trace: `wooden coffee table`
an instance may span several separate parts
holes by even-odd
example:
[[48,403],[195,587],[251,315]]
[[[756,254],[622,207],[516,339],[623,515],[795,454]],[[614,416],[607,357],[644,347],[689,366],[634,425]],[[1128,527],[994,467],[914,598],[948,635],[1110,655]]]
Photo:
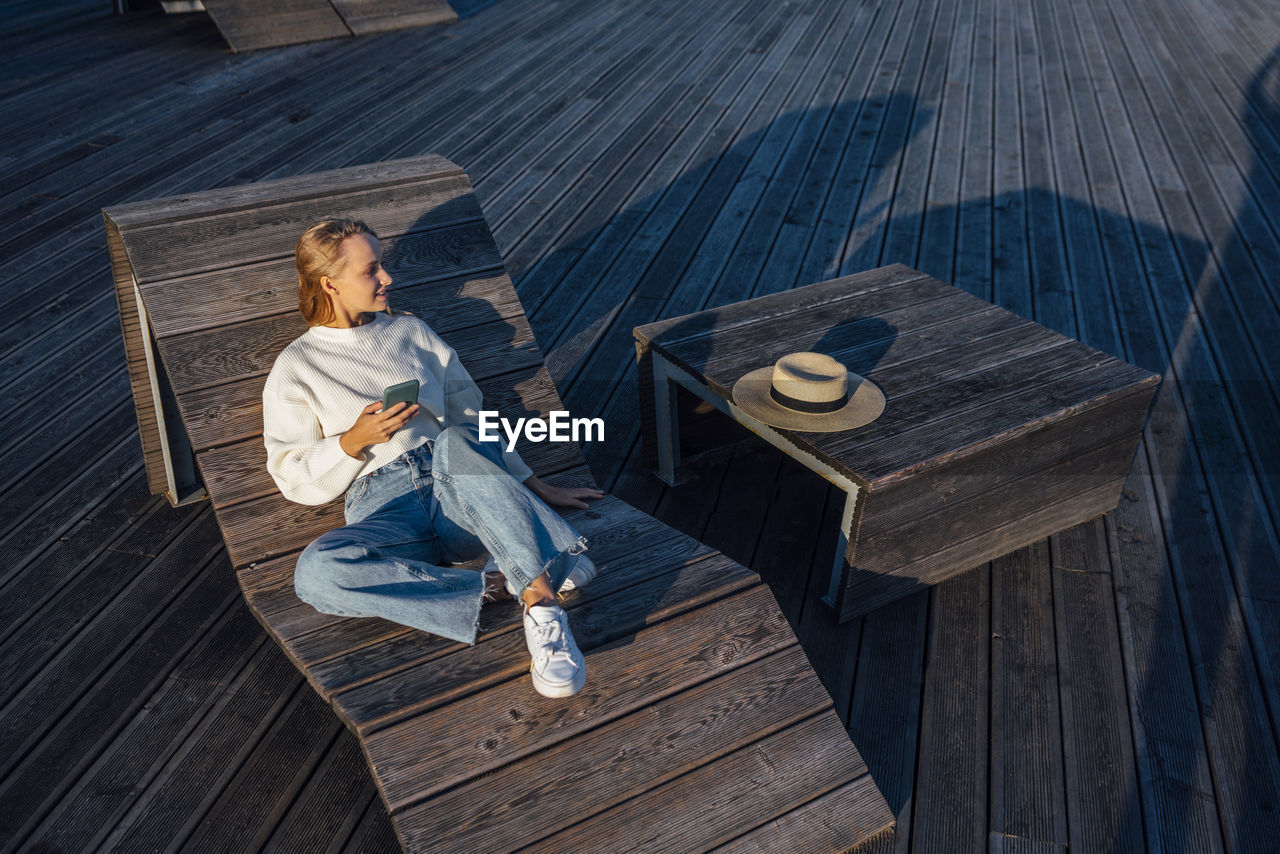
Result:
[[[842,489],[846,495],[836,560],[825,598],[843,621],[1106,512],[1117,504],[1159,377],[900,264],[635,328],[646,460],[667,483],[673,483],[680,455],[676,386],[684,387]],[[765,426],[732,403],[731,388],[740,375],[799,349],[827,353],[878,384],[888,398],[884,415],[866,427],[835,433],[798,433]]]

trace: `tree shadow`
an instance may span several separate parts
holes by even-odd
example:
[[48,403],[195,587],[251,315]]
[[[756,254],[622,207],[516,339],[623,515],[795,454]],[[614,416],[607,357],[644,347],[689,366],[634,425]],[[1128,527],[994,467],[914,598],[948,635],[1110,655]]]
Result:
[[[1179,773],[1176,796],[1147,807],[1155,820],[1177,826],[1192,809],[1188,801],[1211,785],[1227,850],[1265,850],[1280,832],[1280,755],[1278,751],[1277,664],[1272,654],[1280,634],[1280,590],[1277,509],[1280,505],[1280,444],[1273,439],[1280,412],[1276,391],[1279,365],[1272,344],[1280,319],[1276,282],[1280,267],[1280,202],[1274,158],[1280,147],[1280,49],[1269,53],[1247,84],[1238,116],[1253,156],[1241,186],[1221,178],[1223,194],[1240,193],[1230,222],[1205,227],[1213,245],[1199,246],[1177,238],[1168,247],[1143,242],[1156,310],[1164,316],[1169,360],[1158,368],[1166,377],[1148,429],[1147,451],[1156,498],[1162,503],[1169,553],[1163,557],[1177,582],[1160,619],[1182,624],[1194,674],[1195,701],[1204,724],[1202,755],[1207,753],[1208,769],[1162,750],[1151,758],[1152,767]],[[1140,679],[1150,709],[1167,700],[1160,692],[1167,661],[1159,660]],[[1169,277],[1180,289],[1161,287],[1157,274]]]
[[[952,204],[923,204],[900,211],[890,191],[904,152],[933,117],[907,96],[894,96],[785,115],[756,133],[728,143],[668,183],[579,230],[521,272],[518,285],[570,409],[606,417],[607,442],[586,449],[593,468],[606,486],[643,477],[633,449],[639,430],[630,328],[888,263],[906,263],[1165,377],[1145,432],[1159,507],[1139,507],[1167,529],[1168,554],[1160,541],[1137,547],[1156,563],[1173,569],[1178,585],[1165,577],[1151,602],[1126,601],[1143,639],[1161,646],[1149,670],[1130,675],[1129,713],[1175,715],[1139,740],[1138,768],[1148,783],[1131,788],[1115,819],[1129,832],[1155,832],[1175,844],[1193,837],[1187,822],[1206,797],[1197,767],[1206,761],[1205,726],[1220,690],[1236,691],[1230,701],[1243,704],[1253,764],[1210,794],[1244,806],[1227,840],[1245,843],[1274,828],[1276,750],[1263,682],[1276,679],[1269,652],[1258,637],[1280,637],[1273,503],[1277,446],[1258,431],[1276,407],[1270,373],[1231,375],[1229,358],[1218,377],[1214,357],[1229,323],[1251,328],[1242,287],[1258,284],[1258,312],[1275,310],[1266,278],[1238,272],[1275,262],[1275,244],[1260,245],[1256,235],[1274,234],[1275,196],[1247,196],[1228,235],[1216,243],[1038,187]],[[1257,151],[1275,151],[1280,122],[1275,53],[1251,81],[1241,119]],[[913,783],[910,766],[870,749],[863,754],[895,811],[907,805]],[[1201,603],[1197,594],[1229,560],[1254,628],[1252,651],[1240,648],[1238,604],[1228,588]],[[1234,475],[1255,497],[1238,517],[1216,518],[1205,491],[1226,496]],[[786,135],[810,124],[840,135],[835,145],[791,152]],[[882,709],[849,723],[856,734],[914,720],[900,709]],[[1274,186],[1270,167],[1259,157],[1250,168],[1249,187]],[[924,622],[896,627],[905,645],[922,648]],[[696,338],[715,318],[712,312],[679,328],[680,337]],[[775,341],[761,355],[830,344]],[[1158,735],[1190,729],[1192,743],[1161,744]],[[878,355],[871,351],[864,369],[873,372]],[[1124,502],[1146,501],[1128,489]],[[1219,269],[1236,276],[1223,286]],[[782,568],[753,567],[767,576]],[[1244,683],[1219,684],[1233,674]],[[1117,586],[1128,584],[1117,565]],[[1249,414],[1251,395],[1262,405]]]

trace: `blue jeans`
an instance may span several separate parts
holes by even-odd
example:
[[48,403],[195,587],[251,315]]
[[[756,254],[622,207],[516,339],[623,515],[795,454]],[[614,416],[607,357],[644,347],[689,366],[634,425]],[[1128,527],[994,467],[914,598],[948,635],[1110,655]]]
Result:
[[344,510],[348,525],[325,533],[306,548],[297,561],[294,583],[298,597],[322,612],[343,616],[377,616],[457,641],[474,644],[484,588],[482,573],[447,565],[475,559],[487,551],[518,592],[544,572],[550,576],[551,590],[558,590],[587,544],[584,538],[502,467],[499,443],[481,443],[473,429],[455,426],[447,429],[431,442],[354,481],[346,495]]

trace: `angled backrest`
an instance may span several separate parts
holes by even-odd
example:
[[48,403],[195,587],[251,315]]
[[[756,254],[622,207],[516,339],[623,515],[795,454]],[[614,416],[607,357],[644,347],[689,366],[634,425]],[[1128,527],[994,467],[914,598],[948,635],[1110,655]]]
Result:
[[[427,157],[114,208],[104,212],[114,258],[122,315],[138,316],[138,298],[150,334],[146,337],[138,320],[129,345],[140,424],[164,424],[164,400],[181,415],[178,425],[169,411],[166,450],[148,448],[147,464],[153,483],[167,482],[162,458],[180,456],[180,432],[185,432],[206,491],[214,504],[233,563],[238,567],[299,550],[324,531],[342,524],[339,504],[304,509],[283,499],[266,473],[260,394],[277,353],[307,328],[298,311],[292,249],[304,227],[328,215],[365,219],[383,240],[386,267],[394,274],[393,309],[417,314],[455,347],[492,406],[508,416],[544,415],[563,408],[466,175],[443,158]],[[572,444],[543,443],[519,447],[537,473],[548,474],[583,463]],[[159,396],[136,392],[152,381],[165,386]],[[133,352],[153,348],[150,371],[146,359],[132,359]],[[163,437],[144,434],[144,444],[159,445]]]
[[[318,534],[342,523],[341,500],[316,508],[288,503],[265,472],[260,393],[275,355],[305,328],[297,309],[291,248],[306,225],[329,214],[364,218],[384,240],[386,266],[396,280],[392,306],[424,317],[455,349],[484,392],[487,406],[514,418],[563,408],[465,173],[444,158],[429,156],[111,208],[104,212],[142,438],[154,489],[176,500],[207,490],[251,611],[358,738],[403,847],[410,851],[503,850],[532,845],[547,851],[641,849],[691,851],[720,847],[840,850],[892,827],[893,818],[772,595],[753,572],[611,496],[568,518],[589,541],[600,576],[565,601],[590,673],[586,689],[568,700],[547,702],[527,684],[528,659],[514,602],[484,609],[478,643],[469,647],[376,618],[351,619],[320,613],[296,599],[291,578],[297,553]],[[591,479],[575,445],[525,442],[518,450],[538,475],[563,482]]]

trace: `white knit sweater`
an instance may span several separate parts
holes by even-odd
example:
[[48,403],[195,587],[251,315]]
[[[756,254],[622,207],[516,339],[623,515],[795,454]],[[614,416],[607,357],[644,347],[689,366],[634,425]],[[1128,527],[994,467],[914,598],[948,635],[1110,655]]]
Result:
[[[483,396],[451,348],[422,321],[409,315],[392,317],[379,313],[369,322],[354,328],[312,327],[283,350],[274,363],[263,392],[264,438],[268,456],[268,470],[286,498],[302,504],[322,504],[342,495],[357,477],[373,471],[435,437],[447,426],[477,423]],[[381,400],[385,387],[412,379],[420,380],[419,412],[387,442],[369,446],[358,460],[344,453],[338,441],[369,403]],[[503,452],[507,469],[521,482],[532,473],[515,452]]]

